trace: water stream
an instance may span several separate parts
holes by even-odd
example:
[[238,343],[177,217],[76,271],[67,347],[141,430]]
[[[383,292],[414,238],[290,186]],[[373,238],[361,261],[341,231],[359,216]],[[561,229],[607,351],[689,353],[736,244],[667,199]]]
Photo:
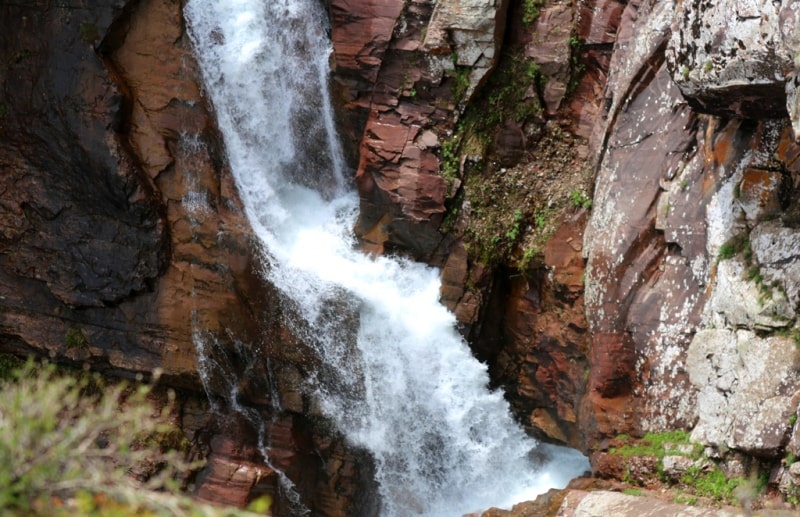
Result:
[[501,392],[488,390],[488,371],[472,354],[455,329],[455,318],[439,302],[439,271],[423,265],[389,257],[370,258],[357,250],[351,234],[359,203],[346,178],[328,97],[327,82],[330,45],[319,0],[188,0],[184,13],[204,78],[206,92],[214,106],[232,170],[249,219],[264,248],[264,275],[284,294],[298,318],[294,329],[319,355],[324,365],[309,383],[322,409],[354,445],[368,449],[374,458],[383,516],[451,516],[526,500],[583,472],[589,464],[578,452],[539,445],[515,425]]

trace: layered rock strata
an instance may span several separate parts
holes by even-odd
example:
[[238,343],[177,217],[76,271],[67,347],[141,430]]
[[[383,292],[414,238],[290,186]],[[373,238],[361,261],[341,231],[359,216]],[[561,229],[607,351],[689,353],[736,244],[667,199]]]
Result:
[[[182,424],[198,455],[208,455],[208,467],[198,475],[200,497],[241,505],[263,493],[278,494],[277,510],[290,514],[284,485],[273,466],[300,480],[295,489],[302,505],[329,515],[349,515],[360,496],[354,493],[355,479],[369,469],[369,461],[357,462],[341,441],[304,416],[304,400],[297,390],[303,372],[297,366],[309,360],[281,324],[280,299],[261,279],[258,253],[226,162],[224,147],[202,90],[178,0],[109,1],[98,3],[7,2],[0,7],[0,61],[4,70],[0,77],[0,165],[3,196],[0,208],[0,345],[5,352],[41,355],[125,377],[148,376],[155,370],[163,371],[162,382],[180,389],[178,400],[186,417]],[[262,457],[261,428],[268,425],[269,458]],[[201,418],[196,409],[210,396],[213,409]],[[243,393],[243,399],[219,404],[233,393]],[[246,418],[231,410],[244,406]]]
[[[788,452],[800,456],[797,420],[798,365],[800,147],[798,143],[797,2],[725,1],[713,10],[704,2],[613,1],[546,2],[534,18],[528,2],[330,1],[335,95],[363,206],[356,230],[369,253],[404,253],[443,267],[443,297],[524,425],[537,435],[590,450],[602,449],[610,436],[682,428],[719,457],[733,449],[773,466],[773,483],[788,493],[796,487],[798,474],[778,460]],[[111,1],[96,5],[11,4],[0,7],[0,57],[6,72],[0,77],[0,160],[4,195],[0,204],[0,342],[5,351],[42,354],[130,377],[163,368],[167,382],[183,389],[188,409],[208,392],[213,407],[232,407],[231,393],[241,393],[247,416],[221,414],[191,431],[212,463],[200,477],[202,498],[242,504],[260,493],[278,492],[279,476],[260,459],[258,427],[269,431],[272,464],[289,473],[306,505],[326,515],[369,514],[376,504],[353,488],[369,479],[369,462],[329,433],[300,387],[314,359],[283,325],[279,296],[262,281],[253,244],[182,27],[180,2],[168,0]],[[520,104],[542,108],[501,119],[485,140],[449,157],[471,106],[482,106],[489,119],[505,90],[489,81],[504,54],[523,76]],[[468,237],[481,220],[464,191],[481,183],[506,189],[495,194],[511,223],[496,238],[509,245],[500,259],[482,261]],[[576,173],[593,165],[594,197],[590,211]],[[573,206],[560,203],[574,182]],[[501,204],[522,191],[514,207]]]

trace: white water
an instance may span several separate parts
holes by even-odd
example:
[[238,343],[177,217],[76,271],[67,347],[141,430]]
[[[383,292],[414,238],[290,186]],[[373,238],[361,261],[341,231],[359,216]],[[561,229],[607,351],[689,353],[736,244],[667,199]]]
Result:
[[293,329],[318,351],[323,364],[310,381],[321,407],[353,444],[369,449],[375,460],[383,516],[453,516],[494,506],[508,506],[560,485],[587,469],[586,459],[576,452],[537,445],[514,423],[501,393],[489,391],[486,367],[475,359],[454,328],[454,318],[439,302],[439,271],[415,263],[384,257],[373,259],[358,252],[350,236],[359,200],[347,189],[326,86],[330,50],[319,0],[188,0],[185,10],[187,23],[226,144],[228,156],[248,216],[265,250],[265,275],[282,291],[299,317]]

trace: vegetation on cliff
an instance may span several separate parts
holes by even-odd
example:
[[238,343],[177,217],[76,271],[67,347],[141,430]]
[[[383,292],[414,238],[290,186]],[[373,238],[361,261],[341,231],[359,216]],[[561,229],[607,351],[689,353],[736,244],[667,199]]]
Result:
[[540,90],[548,79],[533,60],[525,56],[522,47],[509,47],[503,53],[496,69],[466,109],[451,137],[443,142],[441,173],[448,183],[450,192],[449,213],[443,228],[464,238],[471,259],[491,267],[508,263],[523,271],[541,259],[544,244],[553,234],[565,211],[591,207],[591,170],[575,151],[581,141],[554,120],[548,120],[543,108]]

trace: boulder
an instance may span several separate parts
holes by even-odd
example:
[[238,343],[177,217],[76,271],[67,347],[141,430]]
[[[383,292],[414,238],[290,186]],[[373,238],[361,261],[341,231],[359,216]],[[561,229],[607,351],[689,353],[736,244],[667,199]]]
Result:
[[603,491],[588,492],[577,490],[570,490],[556,515],[560,517],[580,517],[601,516],[636,517],[641,515],[658,516],[707,517],[739,517],[745,515],[744,512],[731,508],[704,508],[675,503],[667,502],[654,497],[638,497],[617,492]]
[[688,350],[686,365],[691,381],[698,389],[698,422],[691,435],[693,441],[714,447],[735,449],[760,457],[773,458],[780,455],[789,439],[789,417],[797,410],[796,388],[800,379],[797,366],[800,353],[792,339],[781,337],[760,338],[752,332],[744,330],[709,329],[697,332]]
[[793,0],[778,2],[763,0],[727,0],[715,3],[712,9],[705,0],[695,0],[680,3],[666,54],[672,78],[692,105],[702,112],[758,118],[786,116],[786,87],[795,69],[794,54],[784,42],[781,20],[786,18],[785,8],[793,12]]
[[422,51],[432,54],[444,54],[453,57],[454,65],[468,68],[468,85],[460,102],[465,106],[474,92],[494,66],[502,44],[506,14],[509,2],[505,0],[488,1],[484,0],[441,0],[436,3],[422,43]]

